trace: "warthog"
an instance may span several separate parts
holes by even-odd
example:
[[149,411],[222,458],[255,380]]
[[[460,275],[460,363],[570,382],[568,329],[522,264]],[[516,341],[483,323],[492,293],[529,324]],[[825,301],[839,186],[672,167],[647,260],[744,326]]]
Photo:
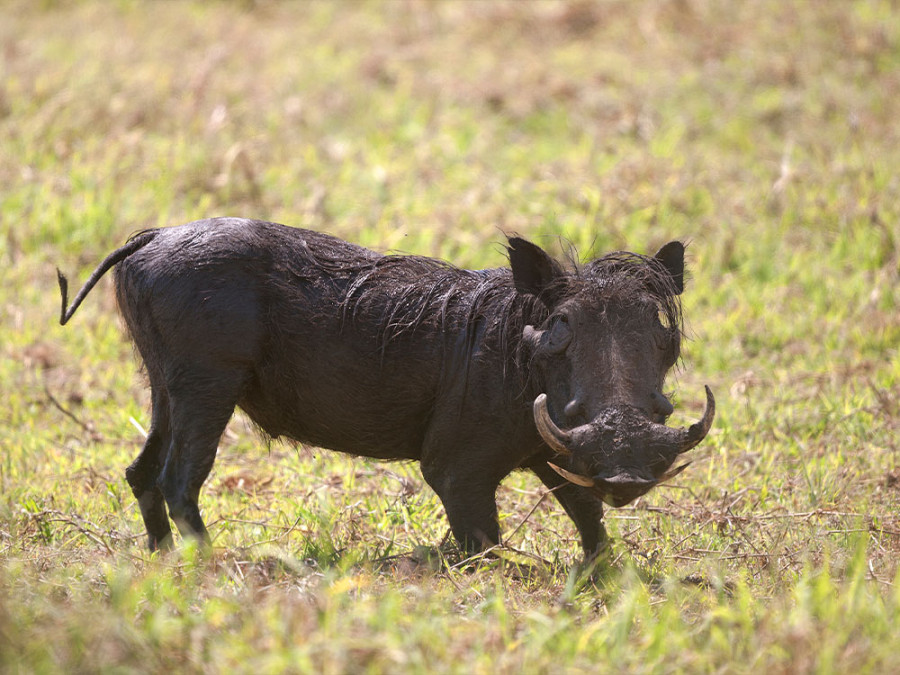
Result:
[[237,405],[268,435],[378,459],[419,460],[423,476],[442,501],[455,538],[464,552],[477,552],[501,541],[494,493],[501,480],[515,469],[531,469],[553,493],[577,526],[586,557],[594,557],[605,545],[602,502],[622,506],[676,473],[675,459],[705,438],[715,415],[710,389],[702,419],[685,430],[663,425],[674,409],[663,392],[664,378],[679,356],[682,323],[679,299],[684,280],[683,244],[671,241],[652,257],[620,252],[606,255],[579,267],[561,265],[536,245],[516,236],[508,239],[510,269],[463,270],[438,260],[410,255],[382,255],[325,234],[259,221],[224,218],[141,232],[107,257],[95,270],[67,310],[67,279],[59,273],[62,302],[61,325],[66,323],[102,275],[114,266],[117,303],[144,363],[151,388],[152,414],[147,443],[125,474],[140,507],[152,550],[172,546],[168,513],[182,534],[209,540],[198,506],[198,494],[214,463],[218,442]]

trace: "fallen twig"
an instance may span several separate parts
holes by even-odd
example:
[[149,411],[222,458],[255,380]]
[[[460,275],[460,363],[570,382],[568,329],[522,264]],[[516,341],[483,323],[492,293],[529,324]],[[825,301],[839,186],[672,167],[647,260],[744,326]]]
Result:
[[91,440],[96,441],[102,440],[102,435],[97,432],[93,424],[84,422],[64,406],[55,398],[45,384],[44,392],[50,403],[66,416],[72,420],[87,433],[90,434]]

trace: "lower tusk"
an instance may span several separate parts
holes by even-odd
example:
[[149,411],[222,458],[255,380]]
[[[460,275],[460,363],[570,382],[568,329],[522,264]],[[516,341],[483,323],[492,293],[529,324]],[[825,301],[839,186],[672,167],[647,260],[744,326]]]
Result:
[[594,480],[588,477],[573,473],[566,470],[550,462],[546,463],[556,472],[565,479],[574,484],[585,487],[593,487],[595,484]]
[[671,479],[678,475],[692,463],[689,461],[675,468],[670,470],[665,473],[658,479],[657,483],[661,483]]

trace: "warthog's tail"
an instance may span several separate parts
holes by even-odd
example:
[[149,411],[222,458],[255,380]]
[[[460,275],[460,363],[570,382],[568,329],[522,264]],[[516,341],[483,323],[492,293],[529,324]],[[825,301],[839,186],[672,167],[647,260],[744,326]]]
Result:
[[68,296],[68,280],[58,268],[57,271],[58,281],[61,293],[61,303],[60,324],[65,325],[71,318],[84,299],[104,274],[111,268],[140,249],[154,239],[157,233],[154,229],[138,233],[130,238],[126,244],[108,255],[97,267],[75,297],[71,305],[67,310]]

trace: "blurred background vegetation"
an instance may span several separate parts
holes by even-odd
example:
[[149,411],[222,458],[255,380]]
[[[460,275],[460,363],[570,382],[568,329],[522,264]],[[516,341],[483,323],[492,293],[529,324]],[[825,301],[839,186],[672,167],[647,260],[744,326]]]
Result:
[[[680,0],[537,2],[3,2],[0,9],[0,657],[13,671],[126,669],[382,671],[393,670],[798,670],[895,669],[898,614],[900,363],[900,14],[894,1],[810,2]],[[133,231],[215,215],[256,217],[326,231],[377,249],[435,255],[467,267],[502,266],[504,233],[522,233],[561,255],[573,247],[583,259],[615,248],[649,252],[672,238],[688,241],[691,278],[684,300],[690,337],[671,388],[679,394],[675,423],[698,416],[705,382],[720,399],[716,428],[696,462],[676,483],[607,516],[616,555],[604,580],[579,585],[570,569],[579,556],[574,528],[535,480],[513,475],[497,493],[512,554],[531,562],[527,575],[493,563],[469,573],[423,562],[447,534],[441,507],[412,465],[382,465],[260,441],[239,414],[227,432],[202,502],[218,551],[210,563],[187,551],[162,559],[145,557],[140,517],[123,478],[148,420],[148,396],[120,325],[107,279],[64,330],[59,327],[55,266],[78,281]]]

